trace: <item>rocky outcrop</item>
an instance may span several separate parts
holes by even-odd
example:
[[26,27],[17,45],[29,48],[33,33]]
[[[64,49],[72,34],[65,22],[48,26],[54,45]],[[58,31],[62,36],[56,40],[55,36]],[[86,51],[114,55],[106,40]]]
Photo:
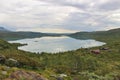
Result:
[[19,64],[19,62],[17,60],[10,58],[8,59],[7,59],[5,63],[6,65],[11,67],[16,66],[20,65]]
[[16,71],[11,74],[8,79],[4,79],[7,80],[49,80],[45,78],[41,75],[34,72],[29,72],[21,70],[17,71]]
[[97,50],[91,50],[91,53],[98,54],[100,54],[101,53],[99,49],[95,49]]
[[1,55],[0,56],[0,63],[3,64],[5,62],[6,58],[5,56]]

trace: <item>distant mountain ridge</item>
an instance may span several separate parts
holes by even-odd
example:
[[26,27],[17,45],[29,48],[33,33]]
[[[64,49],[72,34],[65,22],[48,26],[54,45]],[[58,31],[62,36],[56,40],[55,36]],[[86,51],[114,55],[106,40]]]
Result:
[[97,39],[109,37],[109,38],[113,37],[111,38],[120,38],[120,28],[116,29],[114,29],[106,31],[101,31],[87,32],[80,32],[69,34],[63,34],[49,33],[34,32],[28,32],[22,31],[16,32],[8,30],[3,27],[0,27],[0,39],[9,40],[13,40],[27,38],[34,38],[38,37],[51,36],[63,36],[63,35],[78,39]]
[[65,34],[54,34],[48,33],[34,32],[20,31],[16,31],[18,32],[8,30],[3,27],[0,27],[0,39],[9,40],[14,40],[26,38],[34,38],[38,37],[51,36],[60,36]]
[[0,27],[0,31],[10,31],[4,28],[5,27]]
[[120,28],[116,28],[118,29],[113,29],[106,31],[101,31],[87,32],[78,32],[73,34],[67,35],[73,38],[80,39],[94,39],[102,41],[109,40],[107,41],[112,40],[114,40],[114,42],[116,38],[116,40],[119,39],[120,39]]

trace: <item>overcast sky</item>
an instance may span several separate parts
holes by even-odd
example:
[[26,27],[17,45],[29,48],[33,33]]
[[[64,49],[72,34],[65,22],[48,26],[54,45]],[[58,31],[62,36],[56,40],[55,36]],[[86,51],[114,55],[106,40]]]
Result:
[[115,28],[120,28],[120,0],[0,0],[0,26],[3,26],[9,29],[12,29],[18,31],[35,31],[40,32],[65,33],[81,31],[90,31],[107,30]]

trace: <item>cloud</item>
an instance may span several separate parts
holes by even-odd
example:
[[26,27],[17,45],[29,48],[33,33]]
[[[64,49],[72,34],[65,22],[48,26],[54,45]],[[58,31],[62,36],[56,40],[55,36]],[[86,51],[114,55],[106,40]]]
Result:
[[[99,1],[91,0],[57,0],[59,1],[53,0],[44,0],[44,1],[58,5],[56,4],[60,5],[65,6],[69,6],[74,7],[81,9],[97,9],[101,10],[99,9],[106,10],[110,10],[119,9],[120,5],[120,1],[118,0],[97,0]],[[40,0],[39,0],[37,1],[42,1]]]
[[111,0],[107,1],[107,2],[100,5],[99,4],[99,8],[106,11],[111,10],[113,10],[120,9],[120,0]]
[[5,27],[11,28],[17,30],[21,30],[45,32],[54,32],[52,33],[59,32],[66,32],[85,31],[106,30],[113,28],[119,28],[120,26],[120,1],[118,0],[97,0],[99,1],[91,0],[1,0],[0,5],[0,25],[7,26]]

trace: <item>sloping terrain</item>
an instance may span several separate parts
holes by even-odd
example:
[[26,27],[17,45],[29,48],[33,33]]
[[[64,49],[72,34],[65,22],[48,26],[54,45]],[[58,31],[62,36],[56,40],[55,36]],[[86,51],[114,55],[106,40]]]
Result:
[[[44,76],[44,79],[53,80],[120,80],[120,38],[118,34],[119,34],[119,29],[114,29],[116,30],[111,30],[107,32],[103,31],[104,32],[96,32],[90,33],[92,37],[98,40],[106,42],[107,44],[103,46],[90,48],[84,49],[79,49],[74,51],[62,52],[57,54],[45,53],[37,54],[29,52],[23,51],[17,49],[18,46],[21,46],[21,44],[11,44],[6,41],[2,40],[0,40],[0,79],[2,80],[7,79],[9,80],[15,78],[13,79],[17,79],[20,76],[18,76],[11,78],[12,75],[19,72],[20,73],[24,71],[26,72],[24,72],[28,77],[31,73],[32,75],[31,71],[35,72],[34,76],[36,77],[37,74],[41,74],[39,75]],[[99,54],[97,54],[94,52],[93,51],[98,50],[99,50]],[[22,74],[23,78],[22,80],[26,79],[26,76]],[[81,38],[79,34],[77,37]],[[115,35],[116,33],[116,37]]]
[[116,29],[114,29],[106,31],[102,31],[90,32],[79,32],[72,34],[68,35],[71,37],[78,39],[95,39],[104,41],[108,40],[112,40],[113,39],[114,40],[120,38],[120,28]]
[[38,37],[51,36],[58,36],[67,35],[65,34],[61,34],[51,33],[47,33],[35,32],[31,32],[19,31],[17,32],[8,30],[2,27],[0,27],[0,39],[9,40],[14,40],[26,38],[34,38]]

